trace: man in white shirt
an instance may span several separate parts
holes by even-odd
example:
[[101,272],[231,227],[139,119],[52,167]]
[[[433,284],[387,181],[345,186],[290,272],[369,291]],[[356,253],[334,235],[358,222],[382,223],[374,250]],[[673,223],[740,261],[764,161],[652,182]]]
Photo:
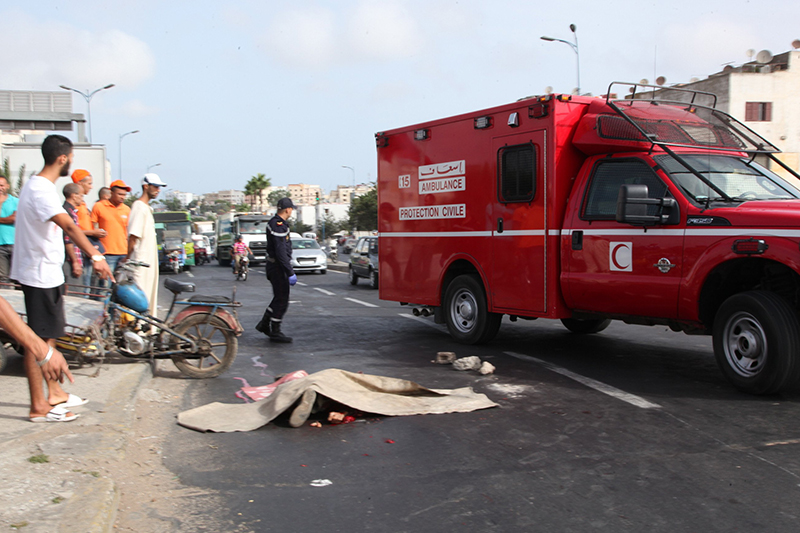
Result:
[[[25,298],[28,326],[54,349],[57,338],[64,335],[65,319],[63,305],[65,281],[62,269],[65,257],[63,235],[65,231],[76,246],[91,257],[95,270],[101,277],[111,278],[112,274],[102,255],[98,253],[62,206],[55,184],[59,178],[68,175],[73,156],[71,140],[59,135],[50,135],[41,146],[45,165],[41,172],[27,181],[20,194],[15,226],[15,254],[10,276],[21,284]],[[66,409],[87,403],[76,396],[67,394],[61,387],[58,380],[48,379],[48,398],[44,395],[42,370],[34,355],[25,354],[24,365],[29,384],[31,399],[30,417],[32,421],[70,421],[78,417]]]
[[153,208],[149,205],[151,201],[157,198],[162,187],[167,186],[157,174],[149,173],[144,175],[142,182],[142,194],[132,205],[128,220],[127,230],[128,235],[126,260],[131,259],[149,264],[150,268],[142,267],[137,268],[134,273],[134,281],[144,292],[148,299],[150,315],[156,317],[159,273],[158,250],[153,213]]

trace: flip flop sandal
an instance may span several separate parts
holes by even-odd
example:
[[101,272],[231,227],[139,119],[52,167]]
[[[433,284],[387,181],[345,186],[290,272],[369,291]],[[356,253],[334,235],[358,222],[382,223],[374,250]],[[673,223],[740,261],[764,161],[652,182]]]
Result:
[[67,422],[75,420],[80,415],[74,414],[70,414],[69,410],[61,405],[54,406],[45,416],[30,417],[30,421],[35,423],[48,422]]
[[69,392],[68,400],[61,402],[55,405],[69,408],[81,406],[86,404],[89,400],[80,397]]

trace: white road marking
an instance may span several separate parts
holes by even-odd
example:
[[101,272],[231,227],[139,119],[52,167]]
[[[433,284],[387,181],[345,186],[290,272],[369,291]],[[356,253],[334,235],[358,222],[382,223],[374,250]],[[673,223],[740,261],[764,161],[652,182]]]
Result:
[[296,285],[303,286],[309,286],[306,283],[298,281],[297,283],[296,281]]
[[530,356],[513,352],[503,352],[508,355],[518,358],[531,360],[552,371],[570,378],[588,387],[636,406],[644,409],[661,408],[659,404],[653,403],[641,397],[621,390],[609,385],[581,375],[543,360]]
[[190,277],[193,278],[195,277],[191,272],[187,271],[186,270],[186,274]]
[[400,316],[408,318],[441,330],[443,326],[436,323],[427,319],[409,314],[402,313],[398,313]]
[[339,274],[345,275],[349,273],[346,272],[338,271],[339,270],[334,270],[330,268],[328,268],[328,272],[333,272]]
[[335,294],[336,293],[320,288],[316,288],[313,290],[316,290],[330,296],[334,296]]
[[363,305],[367,307],[378,307],[380,306],[376,305],[366,302],[351,298],[343,298],[346,300]]

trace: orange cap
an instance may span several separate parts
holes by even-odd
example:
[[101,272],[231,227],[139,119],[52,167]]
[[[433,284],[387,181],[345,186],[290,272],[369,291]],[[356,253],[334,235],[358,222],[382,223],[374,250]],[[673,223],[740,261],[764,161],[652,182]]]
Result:
[[124,189],[129,192],[131,191],[131,188],[124,183],[124,181],[120,180],[115,180],[110,184],[110,188],[115,188],[115,187]]
[[73,172],[71,177],[73,182],[73,183],[77,183],[81,181],[87,177],[88,176],[90,176],[90,172],[86,170],[82,169],[78,169]]

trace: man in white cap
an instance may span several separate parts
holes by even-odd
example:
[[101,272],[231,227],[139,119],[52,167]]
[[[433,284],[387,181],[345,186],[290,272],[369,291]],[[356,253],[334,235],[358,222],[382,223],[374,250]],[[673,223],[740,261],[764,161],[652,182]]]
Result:
[[156,173],[147,173],[142,180],[142,194],[132,205],[127,227],[127,259],[149,263],[149,268],[141,267],[136,269],[134,273],[134,281],[144,292],[148,299],[150,315],[157,317],[157,300],[159,275],[158,250],[153,213],[153,208],[149,205],[151,201],[157,198],[162,187],[167,186]]

